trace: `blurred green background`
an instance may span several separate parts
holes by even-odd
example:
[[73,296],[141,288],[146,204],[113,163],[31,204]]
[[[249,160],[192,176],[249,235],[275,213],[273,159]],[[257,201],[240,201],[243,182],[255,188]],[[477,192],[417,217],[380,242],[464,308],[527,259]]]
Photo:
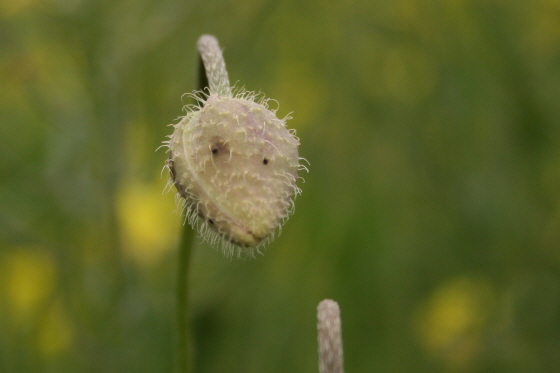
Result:
[[560,26],[560,2],[556,0],[346,0],[230,0],[224,1],[130,0],[0,0],[0,372],[171,372],[174,364],[175,319],[174,310],[178,235],[182,219],[175,210],[174,193],[161,194],[168,176],[162,170],[167,153],[156,151],[189,100],[180,96],[196,88],[196,39],[203,33],[216,34],[223,48],[231,80],[280,101],[279,116],[294,112],[290,125],[301,139],[300,155],[312,163],[294,214],[276,240],[255,260],[230,259],[197,240],[192,265],[192,311],[196,372],[317,372],[315,313],[317,303],[324,298],[337,299],[342,309],[346,372],[556,372],[560,370]]

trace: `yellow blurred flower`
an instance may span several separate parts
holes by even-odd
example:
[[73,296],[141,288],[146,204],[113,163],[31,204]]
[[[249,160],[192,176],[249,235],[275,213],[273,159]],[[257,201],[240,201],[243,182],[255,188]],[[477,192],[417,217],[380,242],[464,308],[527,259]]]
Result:
[[421,343],[430,353],[452,366],[464,365],[475,356],[480,346],[480,335],[484,324],[488,319],[493,303],[492,288],[489,282],[483,279],[467,277],[457,277],[439,286],[433,293],[417,310],[417,326]]
[[148,265],[156,263],[169,251],[175,247],[175,241],[178,235],[178,231],[181,221],[169,208],[169,204],[162,203],[162,192],[164,182],[143,183],[139,181],[134,181],[123,185],[118,196],[118,213],[121,229],[121,237],[125,254],[132,260],[141,265]]
[[42,311],[44,304],[52,294],[56,283],[56,270],[52,259],[43,252],[35,248],[31,249],[24,248],[15,250],[3,258],[3,262],[1,266],[0,277],[2,278],[3,290],[7,301],[11,319],[19,325],[30,321],[37,313]]

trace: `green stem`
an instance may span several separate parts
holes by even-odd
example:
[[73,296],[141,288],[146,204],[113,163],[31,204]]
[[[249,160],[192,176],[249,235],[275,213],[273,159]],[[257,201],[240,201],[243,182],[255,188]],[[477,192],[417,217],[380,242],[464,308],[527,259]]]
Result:
[[178,336],[178,349],[177,353],[178,363],[178,373],[192,373],[191,339],[190,332],[189,295],[189,267],[192,249],[192,231],[190,226],[184,223],[179,250],[178,276],[177,281],[177,314]]

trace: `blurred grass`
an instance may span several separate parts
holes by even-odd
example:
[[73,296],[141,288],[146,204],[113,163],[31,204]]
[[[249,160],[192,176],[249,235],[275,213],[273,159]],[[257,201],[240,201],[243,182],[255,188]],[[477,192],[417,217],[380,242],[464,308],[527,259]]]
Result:
[[81,0],[21,1],[1,0],[0,5],[0,235],[0,372],[171,372],[173,363],[176,248],[181,218],[174,211],[173,193],[161,194],[167,175],[160,176],[166,154],[156,150],[181,112],[181,95],[195,88],[196,68],[195,41],[201,33],[214,33],[222,44],[231,80],[280,101],[279,115],[294,114],[288,126],[297,129],[302,145],[299,153],[312,163],[294,215],[262,258],[245,261],[223,259],[220,252],[198,244],[193,260],[193,321],[197,372],[316,372],[315,306],[322,298],[334,298],[341,304],[347,372],[554,372],[560,365],[560,150],[560,4],[556,1],[449,0],[413,1],[229,1]]

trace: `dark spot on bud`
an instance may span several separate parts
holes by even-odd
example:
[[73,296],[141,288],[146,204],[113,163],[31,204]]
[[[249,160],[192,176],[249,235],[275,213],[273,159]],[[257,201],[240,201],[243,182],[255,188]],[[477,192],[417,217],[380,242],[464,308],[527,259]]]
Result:
[[270,161],[266,158],[264,158],[263,163],[265,165],[267,165],[269,162]]
[[208,223],[211,225],[215,224],[214,223],[213,219],[208,219]]
[[210,149],[212,154],[215,155],[221,154],[225,154],[229,153],[229,149],[225,141],[224,141],[219,138],[215,138],[211,140],[213,141],[210,145]]

